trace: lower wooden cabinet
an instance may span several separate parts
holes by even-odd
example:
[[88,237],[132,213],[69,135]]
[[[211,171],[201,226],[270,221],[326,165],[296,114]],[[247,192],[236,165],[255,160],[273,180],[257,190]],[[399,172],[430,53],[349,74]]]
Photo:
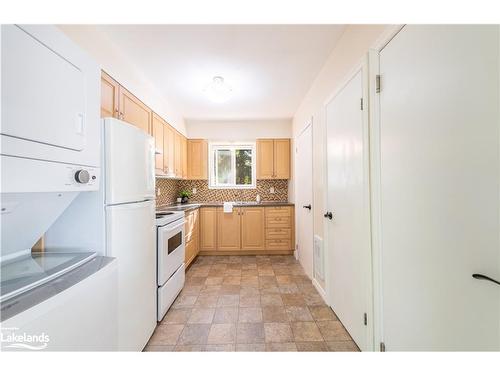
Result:
[[200,251],[213,251],[217,250],[217,207],[203,207],[199,209],[200,233]]
[[265,210],[261,207],[246,207],[240,208],[241,224],[241,250],[265,250]]
[[278,253],[282,254],[291,253],[294,247],[293,207],[289,206],[273,207],[235,207],[232,213],[224,213],[222,207],[200,207],[200,251],[212,254],[221,254],[244,253],[252,254],[257,253]]
[[234,209],[232,213],[224,213],[222,208],[217,208],[217,250],[222,251],[241,250],[240,213],[238,209]]
[[198,254],[200,250],[199,235],[199,210],[193,210],[186,213],[185,218],[185,265],[186,267],[195,259]]

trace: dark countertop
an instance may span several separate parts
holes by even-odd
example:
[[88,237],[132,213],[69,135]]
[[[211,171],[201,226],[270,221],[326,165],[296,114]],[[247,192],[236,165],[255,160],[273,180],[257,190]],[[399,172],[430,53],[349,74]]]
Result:
[[[156,211],[182,211],[186,212],[203,207],[222,207],[224,202],[192,202],[194,203],[164,205],[156,207]],[[287,202],[273,201],[266,201],[261,203],[253,202],[246,202],[242,204],[234,204],[234,207],[262,207],[285,206],[294,206],[294,203]]]

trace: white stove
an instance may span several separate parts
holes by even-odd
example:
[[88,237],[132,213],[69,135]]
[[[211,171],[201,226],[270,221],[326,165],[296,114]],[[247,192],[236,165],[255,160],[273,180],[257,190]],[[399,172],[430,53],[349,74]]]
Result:
[[157,308],[157,320],[161,321],[164,316],[183,287],[185,280],[185,268],[184,261],[185,257],[184,216],[184,211],[158,211],[156,214],[157,238],[157,283],[158,287]]

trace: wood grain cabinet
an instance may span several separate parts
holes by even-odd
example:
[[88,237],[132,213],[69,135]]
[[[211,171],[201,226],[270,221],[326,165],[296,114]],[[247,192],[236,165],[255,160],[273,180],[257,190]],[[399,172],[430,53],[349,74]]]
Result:
[[182,171],[181,176],[184,180],[188,178],[188,153],[187,140],[185,137],[181,136],[181,146],[182,144],[181,151]]
[[164,139],[164,154],[163,154],[164,172],[168,175],[175,175],[175,130],[169,125],[167,123],[163,133]]
[[152,120],[153,114],[150,108],[148,107],[105,72],[101,71],[101,117],[115,117],[138,127],[147,133],[152,135]]
[[200,233],[200,251],[215,251],[217,248],[217,207],[202,207],[199,209]]
[[223,208],[219,207],[217,210],[217,251],[236,251],[241,249],[241,235],[240,226],[241,218],[239,209],[235,209],[230,213],[224,213]]
[[200,251],[199,216],[199,210],[196,209],[186,213],[185,220],[186,218],[185,229],[185,266],[188,267],[196,257]]
[[153,135],[155,142],[155,165],[156,173],[159,174],[165,173],[164,169],[164,154],[165,150],[164,145],[164,136],[166,124],[157,114],[153,113],[152,128]]
[[188,164],[187,171],[188,169],[187,178],[190,180],[206,180],[208,177],[208,142],[203,139],[189,139],[187,142],[187,160]]
[[174,175],[179,178],[182,177],[182,137],[180,133],[175,132],[174,137]]
[[261,207],[244,207],[239,209],[239,213],[241,217],[241,250],[265,250],[265,210]]
[[108,117],[114,117],[118,118],[119,110],[119,84],[113,78],[103,71],[101,75],[101,118]]
[[257,139],[257,179],[290,179],[290,139]]
[[282,250],[287,250],[292,251],[294,247],[294,209],[290,206],[278,206],[274,207],[265,207],[265,229],[266,249],[271,251]]

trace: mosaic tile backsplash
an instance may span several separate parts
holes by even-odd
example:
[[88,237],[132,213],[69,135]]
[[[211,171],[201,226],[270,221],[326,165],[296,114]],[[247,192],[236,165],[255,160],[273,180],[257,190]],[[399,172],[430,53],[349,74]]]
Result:
[[[155,198],[158,206],[173,203],[175,203],[180,191],[185,190],[192,192],[193,188],[196,188],[196,194],[191,194],[190,202],[212,202],[235,201],[255,201],[258,193],[263,201],[288,201],[288,180],[257,180],[257,184],[256,189],[209,189],[207,180],[180,180],[156,179],[156,187],[160,189],[161,194]],[[270,187],[274,187],[274,193],[270,193]]]

